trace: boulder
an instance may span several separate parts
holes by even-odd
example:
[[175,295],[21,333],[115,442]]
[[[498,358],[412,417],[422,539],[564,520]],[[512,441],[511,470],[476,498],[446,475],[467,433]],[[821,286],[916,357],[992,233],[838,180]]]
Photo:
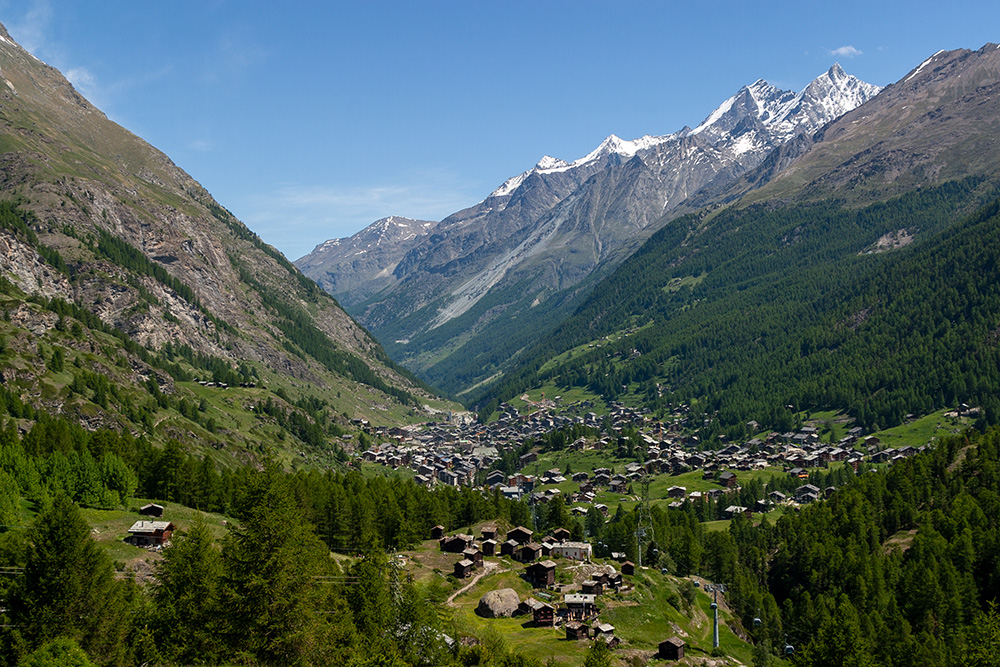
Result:
[[520,603],[519,597],[515,590],[508,588],[487,592],[480,600],[477,609],[477,614],[486,618],[490,618],[511,617],[517,610]]

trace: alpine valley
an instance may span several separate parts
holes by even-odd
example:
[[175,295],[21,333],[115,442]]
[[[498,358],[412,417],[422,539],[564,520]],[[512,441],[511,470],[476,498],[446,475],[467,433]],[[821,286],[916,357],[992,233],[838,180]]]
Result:
[[331,293],[386,344],[389,354],[436,386],[458,394],[507,370],[529,344],[544,337],[561,319],[570,314],[600,278],[615,267],[703,190],[721,190],[761,165],[776,148],[803,145],[821,126],[874,97],[880,89],[846,74],[837,64],[798,93],[780,90],[761,79],[738,90],[695,128],[625,142],[612,134],[587,156],[571,162],[545,156],[532,168],[507,180],[483,201],[434,224],[392,218],[378,221],[349,239],[328,240],[295,264]]
[[346,667],[636,667],[642,665],[981,667],[997,665],[1000,643],[1000,46],[937,52],[882,90],[832,67],[798,93],[759,80],[740,89],[693,128],[627,141],[613,135],[572,163],[548,156],[502,184],[482,201],[438,222],[389,216],[346,239],[328,240],[294,265],[236,218],[167,156],[113,122],[0,27],[0,633],[0,663],[20,666],[339,665]]
[[[0,238],[3,293],[3,391],[10,400],[95,428],[112,428],[223,452],[224,458],[244,460],[281,441],[284,458],[330,457],[329,439],[352,432],[350,419],[407,420],[431,403],[446,408],[410,374],[391,363],[379,344],[319,288],[250,231],[166,156],[111,121],[78,94],[59,72],[36,59],[0,31],[0,133],[3,210]],[[255,385],[240,401],[220,393],[218,386]]]

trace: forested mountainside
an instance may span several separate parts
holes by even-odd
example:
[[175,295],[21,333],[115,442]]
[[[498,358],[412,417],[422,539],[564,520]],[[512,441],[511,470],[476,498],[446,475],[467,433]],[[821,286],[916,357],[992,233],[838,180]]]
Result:
[[[910,413],[922,414],[964,402],[983,405],[988,422],[1000,416],[994,397],[1000,382],[1000,364],[994,331],[1000,323],[994,256],[1000,236],[996,185],[977,178],[933,187],[862,209],[849,209],[836,202],[727,210],[713,217],[687,216],[667,227],[596,288],[586,305],[535,352],[533,364],[499,390],[498,398],[516,395],[537,382],[584,387],[609,398],[625,397],[655,411],[692,400],[719,417],[720,427],[742,435],[744,422],[753,420],[780,430],[794,410],[841,409],[869,428],[897,425]],[[609,342],[606,335],[625,331],[632,333]],[[984,198],[989,203],[969,214]]]
[[543,337],[557,321],[567,316],[591,286],[656,231],[689,196],[711,183],[720,187],[759,165],[775,148],[812,133],[824,124],[876,95],[878,87],[862,82],[835,65],[799,92],[783,91],[761,80],[741,88],[694,128],[628,141],[611,135],[590,154],[572,162],[545,157],[531,169],[509,179],[484,200],[433,225],[429,233],[415,233],[415,224],[402,221],[406,228],[379,221],[350,238],[325,242],[296,264],[336,296],[381,339],[390,355],[435,385],[452,392],[464,391],[504,370],[520,350]]
[[[237,457],[262,448],[278,434],[290,435],[287,450],[329,451],[329,440],[348,431],[350,419],[376,417],[390,424],[411,420],[432,394],[411,375],[390,362],[379,344],[327,295],[220,205],[198,184],[160,152],[111,121],[78,94],[59,72],[35,59],[1,31],[0,36],[0,246],[0,297],[2,354],[0,364],[5,386],[33,409],[67,416],[89,427],[123,428],[161,440],[175,438],[199,447],[213,446]],[[243,388],[221,397],[219,389],[243,384]],[[256,409],[268,401],[274,406],[269,416]]]
[[[864,105],[826,126],[771,182],[726,208],[708,207],[672,221],[600,285],[570,319],[535,350],[524,355],[524,365],[473,397],[484,410],[544,380],[560,386],[585,386],[608,396],[626,395],[652,409],[696,399],[718,412],[725,429],[754,418],[770,425],[787,422],[787,407],[843,409],[868,426],[898,424],[905,416],[971,400],[986,407],[987,420],[994,421],[997,362],[992,332],[1000,315],[992,296],[996,184],[1000,166],[992,147],[1000,134],[993,109],[1000,80],[1000,50],[991,44],[978,51],[940,52]],[[633,336],[593,348],[605,335],[636,330]]]

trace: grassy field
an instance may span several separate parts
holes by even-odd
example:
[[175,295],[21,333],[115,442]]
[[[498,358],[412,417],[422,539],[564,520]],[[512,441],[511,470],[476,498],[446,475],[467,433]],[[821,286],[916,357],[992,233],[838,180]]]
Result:
[[954,435],[971,426],[974,420],[969,417],[945,416],[954,412],[949,410],[941,410],[895,427],[881,431],[874,434],[880,439],[882,446],[896,448],[907,446],[922,446],[930,443],[937,439]]
[[92,536],[114,561],[133,569],[143,567],[142,562],[148,563],[162,558],[159,553],[134,546],[123,541],[133,523],[143,517],[138,514],[138,508],[150,502],[155,502],[165,508],[162,520],[173,522],[179,532],[192,526],[198,516],[202,517],[216,540],[221,540],[226,532],[226,518],[221,515],[203,512],[173,503],[140,499],[131,499],[128,509],[116,509],[110,510],[87,508],[81,508],[81,516],[92,526]]
[[[711,599],[702,588],[696,589],[695,603],[688,608],[678,591],[683,580],[646,568],[625,579],[634,586],[630,591],[602,595],[597,600],[601,609],[600,620],[615,626],[615,633],[623,642],[615,652],[617,665],[629,664],[636,656],[646,664],[667,664],[654,658],[659,643],[670,636],[679,635],[688,641],[688,655],[708,657],[712,649]],[[582,664],[590,642],[566,640],[564,627],[535,627],[527,617],[488,619],[475,614],[478,602],[488,591],[512,588],[522,600],[530,596],[543,599],[540,593],[553,594],[556,604],[560,603],[561,594],[534,589],[522,576],[525,566],[505,558],[486,558],[497,568],[456,597],[452,605],[444,607],[447,622],[456,635],[482,637],[493,632],[498,633],[510,648],[544,662],[552,658],[565,666]],[[437,540],[427,540],[416,549],[406,552],[406,570],[418,584],[446,589],[442,598],[469,584],[469,580],[457,580],[449,576],[459,555],[439,551]],[[727,655],[745,664],[750,664],[752,648],[729,628],[732,621],[724,605],[720,617],[720,644]],[[590,576],[590,566],[557,557],[557,581],[581,581]],[[481,525],[476,524],[469,531],[479,536]],[[601,564],[619,566],[615,561],[597,560]]]

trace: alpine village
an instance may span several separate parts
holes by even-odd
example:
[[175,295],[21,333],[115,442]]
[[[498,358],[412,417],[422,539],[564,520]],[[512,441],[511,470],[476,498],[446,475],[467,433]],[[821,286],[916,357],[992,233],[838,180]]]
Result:
[[762,80],[742,87],[694,128],[629,142],[614,136],[574,163],[547,157],[474,205],[437,222],[386,217],[349,238],[328,241],[293,263],[254,233],[165,155],[114,122],[0,28],[0,654],[7,665],[342,665],[346,667],[744,665],[958,667],[1000,663],[1000,46],[937,52],[882,89],[833,66],[800,91],[784,91]]

